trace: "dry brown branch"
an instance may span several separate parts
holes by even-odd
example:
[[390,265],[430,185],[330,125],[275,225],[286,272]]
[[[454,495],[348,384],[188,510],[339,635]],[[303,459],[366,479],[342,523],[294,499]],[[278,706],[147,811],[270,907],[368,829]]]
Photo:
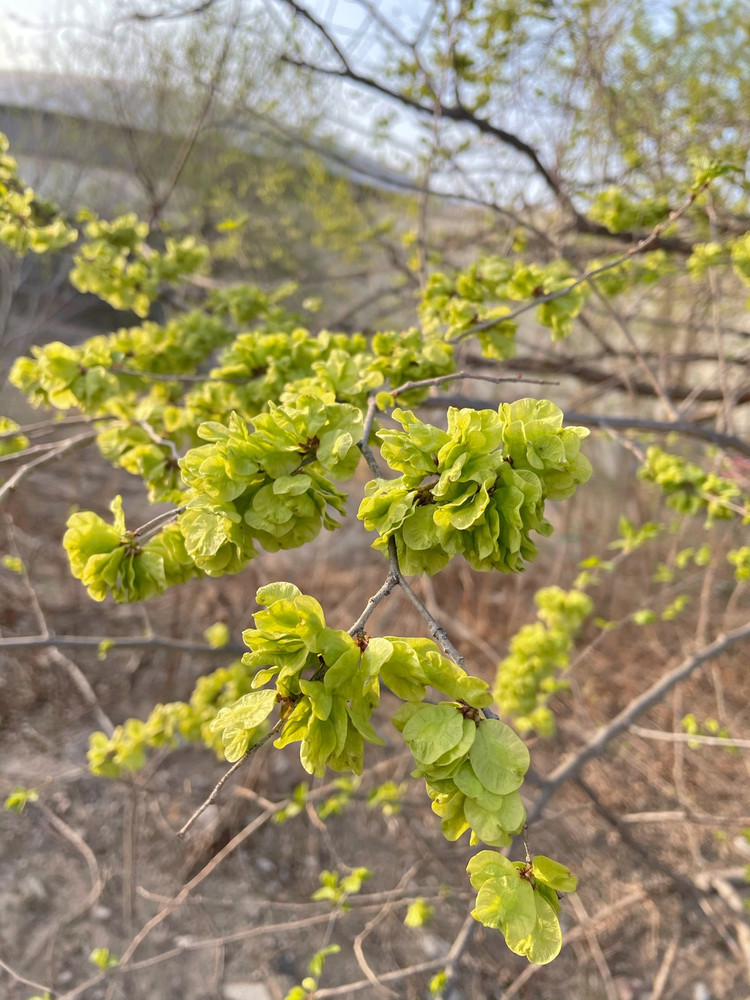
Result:
[[213,6],[216,0],[201,0],[203,1],[194,6],[182,9],[165,10],[148,13],[138,11],[134,11],[122,20],[143,21],[174,20],[197,15],[205,12]]
[[[273,728],[248,749],[242,757],[230,766],[215,785],[210,794],[193,813],[177,833],[178,837],[184,838],[200,815],[216,800],[220,791],[226,782],[283,728],[284,720],[280,718]],[[274,809],[272,813],[278,811]]]
[[436,387],[452,381],[461,380],[483,381],[495,384],[514,383],[549,385],[558,385],[560,382],[538,379],[527,378],[519,374],[508,376],[495,376],[465,370],[454,373],[421,380],[407,381],[389,392],[395,399],[400,395],[412,390],[421,388]]
[[[200,108],[187,134],[183,140],[166,179],[166,183],[161,193],[150,205],[148,221],[151,233],[157,228],[160,216],[176,188],[186,164],[192,153],[213,103],[230,55],[231,42],[238,25],[239,7],[237,7],[234,18],[227,26],[221,50],[212,70],[210,79],[204,89],[204,97]],[[207,9],[212,0],[208,0],[194,9],[194,13]]]
[[82,837],[42,802],[37,800],[33,803],[34,807],[40,810],[53,828],[62,836],[82,855],[89,871],[91,885],[89,893],[79,908],[68,911],[67,920],[73,920],[96,902],[102,892],[103,882],[94,853]]
[[0,969],[4,970],[7,974],[17,982],[31,987],[39,991],[43,994],[47,993],[51,995],[52,988],[41,984],[24,976],[16,971],[0,958]]
[[88,432],[76,436],[65,441],[47,451],[42,455],[23,465],[8,479],[0,487],[0,502],[17,487],[20,482],[34,470],[55,462],[72,452],[86,446],[94,440],[97,432]]
[[[110,736],[114,731],[114,725],[102,707],[91,684],[76,663],[60,651],[52,644],[47,655],[49,660],[64,672],[85,703],[91,710],[99,726]],[[25,561],[21,555],[16,536],[17,530],[13,519],[5,512],[3,516],[8,530],[10,543],[13,554],[20,560],[22,577],[31,607],[38,626],[45,637],[50,638],[50,631],[45,615],[30,577]]]
[[114,724],[102,707],[91,684],[76,663],[57,649],[55,645],[51,645],[48,654],[49,659],[63,671],[76,689],[84,702],[90,709],[98,726],[111,738],[115,728]]
[[672,883],[678,889],[694,901],[708,919],[718,936],[723,940],[730,952],[738,956],[743,954],[742,948],[743,932],[738,930],[737,934],[740,945],[735,942],[727,928],[726,914],[718,913],[710,898],[712,888],[717,888],[709,874],[707,878],[689,878],[674,869],[631,833],[626,824],[601,802],[600,798],[587,783],[579,777],[575,780],[589,798],[596,809],[617,831],[622,841],[647,862],[649,869],[662,872]]
[[464,953],[470,942],[474,932],[478,925],[472,915],[468,912],[454,940],[442,966],[445,977],[446,992],[449,991],[451,985],[456,979],[459,964]]
[[399,579],[395,573],[389,572],[388,576],[377,592],[371,596],[368,600],[364,610],[348,631],[350,635],[355,636],[362,635],[364,630],[364,626],[382,600],[386,598],[399,583]]
[[527,160],[546,185],[554,194],[561,205],[573,218],[579,231],[591,232],[595,231],[611,236],[605,227],[592,223],[579,213],[564,189],[561,179],[543,163],[538,151],[518,136],[497,126],[468,109],[458,101],[451,106],[435,97],[433,103],[424,103],[355,70],[351,65],[343,51],[324,24],[309,11],[295,0],[280,0],[312,27],[331,49],[340,63],[339,69],[314,64],[289,55],[282,55],[283,61],[311,72],[347,80],[415,111],[421,116],[433,119],[437,113],[443,119],[472,126],[481,134],[486,135],[513,149]]
[[[675,433],[705,441],[750,457],[750,443],[736,436],[724,434],[698,423],[683,420],[667,421],[631,416],[614,417],[571,410],[565,410],[566,422],[615,431],[640,431],[667,434]],[[497,409],[497,400],[484,400],[460,395],[432,396],[419,406],[444,409],[449,406]],[[537,362],[536,359],[513,358],[513,365],[524,370],[528,365],[560,375],[568,373],[586,378],[579,368],[569,368],[564,358],[559,364],[552,361]],[[611,374],[600,371],[589,373],[597,384],[612,379]],[[678,387],[667,389],[672,397],[678,399],[683,390]],[[637,395],[645,385],[635,384],[633,390]]]
[[208,644],[156,635],[140,636],[123,636],[111,638],[106,636],[37,635],[35,636],[12,636],[0,637],[0,649],[77,647],[98,649],[105,642],[108,650],[120,649],[145,649],[152,648],[177,650],[182,652],[222,657],[226,659],[228,655],[247,652],[247,647],[233,641],[222,647],[213,647]]
[[[590,284],[596,292],[595,278],[621,265],[652,248],[666,228],[678,220],[694,203],[700,191],[692,193],[679,208],[669,214],[667,219],[656,226],[649,235],[641,239],[632,247],[616,259],[589,269],[561,289],[536,297],[504,315],[476,323],[453,338],[453,342],[461,341],[476,333],[494,326],[500,321],[511,321],[542,304],[554,301],[568,294],[583,284]],[[656,376],[630,333],[624,320],[615,314],[619,326],[625,334],[636,359],[644,365],[646,373],[660,397],[663,391],[660,385],[654,381]],[[612,307],[608,299],[603,298],[604,305],[610,312]]]
[[[379,978],[379,984],[383,985],[387,983],[397,983],[416,975],[437,971],[443,967],[444,959],[438,959],[412,965],[404,969],[396,970],[382,974]],[[316,1000],[323,1000],[330,997],[347,997],[371,986],[369,978],[348,983],[338,987],[318,989],[315,993]]]
[[732,632],[719,636],[714,642],[688,657],[679,665],[630,702],[614,719],[590,738],[583,748],[571,756],[554,770],[544,782],[541,790],[529,812],[527,821],[530,825],[540,817],[550,799],[565,782],[577,776],[587,762],[600,755],[611,741],[629,728],[634,721],[652,706],[659,703],[675,686],[687,678],[704,663],[709,662],[741,643],[750,638],[750,625],[746,625]]
[[663,959],[659,969],[654,979],[652,989],[649,1000],[661,1000],[669,980],[669,977],[677,954],[682,933],[682,929],[678,926],[665,951]]
[[620,817],[622,822],[631,824],[646,823],[684,823],[705,824],[718,827],[729,825],[745,826],[750,824],[750,815],[741,815],[732,817],[715,815],[694,815],[682,809],[672,810],[627,813]]
[[390,908],[386,905],[372,918],[368,921],[354,939],[352,947],[354,955],[361,970],[380,996],[393,997],[398,1000],[398,994],[383,984],[380,977],[374,971],[367,960],[363,947],[364,942],[369,935],[390,913]]
[[111,415],[103,415],[99,416],[69,416],[61,419],[53,418],[24,425],[15,430],[0,432],[0,441],[23,435],[29,438],[53,433],[71,426],[82,424],[88,425],[98,422],[107,422],[118,419]]
[[721,747],[725,749],[750,749],[750,740],[744,739],[737,739],[730,737],[722,737],[695,735],[682,732],[669,732],[647,729],[634,725],[629,728],[633,734],[643,738],[666,742],[696,744],[715,747]]
[[619,1000],[616,986],[613,980],[612,974],[600,944],[595,926],[593,925],[585,908],[577,894],[572,894],[568,899],[582,929],[603,984],[607,1000]]

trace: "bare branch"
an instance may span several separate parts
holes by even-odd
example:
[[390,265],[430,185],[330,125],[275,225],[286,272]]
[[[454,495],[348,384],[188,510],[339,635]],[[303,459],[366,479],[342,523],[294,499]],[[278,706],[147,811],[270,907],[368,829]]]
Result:
[[174,520],[187,509],[183,506],[162,513],[158,515],[138,528],[134,530],[133,534],[138,537],[141,542],[156,533],[163,527],[165,523],[169,523]]
[[523,383],[543,385],[558,385],[560,382],[527,378],[520,374],[505,376],[493,376],[464,370],[450,374],[421,380],[409,381],[400,385],[394,389],[390,390],[390,395],[396,397],[414,389],[434,387],[453,381],[464,379],[478,381],[483,381],[495,384],[510,383]]
[[201,805],[197,808],[178,832],[179,838],[184,838],[197,819],[216,799],[221,789],[233,774],[278,733],[283,726],[283,720],[279,720],[273,728],[247,750],[245,754],[228,769],[216,784],[211,792]]
[[686,658],[681,664],[661,678],[642,694],[633,700],[608,724],[591,738],[584,747],[557,767],[543,783],[541,790],[529,813],[527,822],[531,824],[541,816],[549,800],[565,782],[577,776],[587,762],[600,755],[608,744],[619,735],[627,730],[636,719],[654,705],[659,703],[667,693],[703,665],[750,638],[750,623],[727,634],[719,636],[713,643]]
[[46,635],[30,636],[10,636],[0,637],[0,651],[7,649],[32,648],[81,647],[98,649],[104,642],[108,650],[119,649],[134,649],[155,648],[172,649],[188,653],[197,653],[225,657],[229,654],[247,652],[247,648],[239,643],[231,642],[221,647],[213,647],[208,644],[156,635],[111,637],[103,636]]
[[[382,974],[377,978],[380,984],[396,983],[416,975],[434,971],[442,968],[444,959],[434,959],[429,961],[415,964],[406,968]],[[325,1000],[325,998],[341,996],[347,997],[354,993],[372,986],[370,979],[363,979],[337,987],[316,990],[315,994],[316,1000]]]
[[[455,661],[458,665],[463,667],[464,659],[452,643],[446,631],[436,620],[414,592],[398,568],[399,584],[426,623],[436,643],[441,646],[446,655]],[[392,536],[389,540],[389,552],[391,556],[391,560],[397,562],[396,545],[395,540]]]
[[377,592],[369,598],[365,609],[353,625],[349,628],[348,633],[354,637],[363,634],[364,626],[382,600],[385,599],[400,582],[397,575],[393,572],[389,572],[388,576]]
[[[148,222],[152,233],[157,227],[161,213],[175,190],[186,164],[194,148],[212,105],[225,67],[229,56],[231,42],[237,27],[239,12],[239,6],[232,21],[227,27],[221,51],[215,64],[200,108],[176,155],[162,192],[150,206]],[[206,0],[190,13],[198,13],[209,8],[215,0]]]
[[[630,416],[613,417],[570,410],[565,410],[565,422],[579,424],[604,430],[623,431],[631,430],[669,434],[676,433],[706,441],[727,450],[732,450],[750,457],[750,443],[738,437],[722,433],[696,423],[684,420],[666,421]],[[420,403],[421,407],[445,409],[445,406],[497,408],[497,400],[484,400],[473,397],[456,395],[434,396]],[[512,363],[522,362],[526,359],[516,359]],[[554,370],[554,366],[550,365],[550,371]]]
[[[52,645],[48,656],[53,663],[64,671],[69,680],[77,690],[84,702],[90,709],[100,727],[111,737],[115,726],[102,707],[92,686],[77,664]],[[11,517],[4,511],[3,516],[7,527],[13,554],[20,560],[22,577],[27,593],[29,602],[38,626],[45,637],[50,637],[50,630],[42,607],[28,572],[26,561],[22,558],[17,539],[17,529]]]
[[[649,381],[628,379],[615,372],[586,364],[582,364],[567,355],[542,357],[517,356],[507,363],[522,372],[545,373],[552,375],[569,375],[591,385],[602,386],[609,390],[627,392],[630,396],[650,398],[663,398]],[[671,400],[682,401],[691,391],[690,387],[676,383],[664,385],[663,391]],[[695,400],[710,402],[723,400],[720,391],[705,387],[695,394]],[[735,405],[742,405],[750,402],[750,387],[735,394]],[[677,419],[671,423],[677,427],[681,420]],[[463,405],[477,405],[474,401]]]
[[689,421],[682,420],[672,421],[661,421],[635,417],[609,417],[566,410],[566,420],[592,427],[610,428],[618,430],[640,430],[668,434],[677,433],[703,440],[728,450],[733,450],[750,457],[750,443],[736,436],[725,434]]
[[54,418],[25,425],[16,429],[0,433],[0,441],[20,436],[31,437],[44,435],[77,424],[89,424],[100,421],[109,421],[117,419],[112,415],[93,416],[77,416],[60,419]]
[[634,724],[629,730],[635,735],[647,739],[665,742],[695,744],[703,746],[720,747],[724,749],[750,749],[750,739],[736,739],[732,737],[723,737],[694,734],[682,732],[670,732],[643,728]]
[[78,833],[41,801],[36,801],[31,805],[41,811],[51,826],[73,846],[82,856],[88,869],[91,883],[89,893],[80,905],[69,911],[66,915],[66,920],[70,923],[92,906],[101,894],[104,884],[95,855],[89,846]]
[[52,995],[52,987],[45,986],[33,980],[29,979],[17,972],[0,958],[0,969],[4,970],[9,976],[17,982],[31,987],[39,991],[44,994]]
[[[455,337],[451,342],[462,341],[475,333],[493,327],[499,322],[510,321],[539,305],[559,299],[583,284],[590,283],[595,288],[594,279],[598,276],[620,266],[636,256],[653,248],[664,230],[675,222],[694,204],[695,200],[707,185],[703,185],[699,191],[692,192],[679,208],[669,213],[667,219],[655,226],[651,233],[645,237],[639,239],[637,243],[616,259],[589,269],[561,289],[536,297],[505,315],[485,320],[475,324]],[[632,345],[639,359],[641,355],[636,345]]]
[[[280,57],[283,62],[314,73],[344,79],[381,95],[431,119],[438,115],[443,119],[469,125],[482,134],[493,138],[513,149],[529,161],[533,168],[562,206],[573,217],[573,227],[576,232],[602,236],[621,242],[633,242],[642,239],[636,232],[612,232],[605,226],[591,220],[578,211],[565,189],[561,178],[550,168],[545,165],[536,149],[517,135],[499,127],[462,104],[458,99],[451,106],[437,99],[431,104],[426,104],[355,70],[330,31],[304,7],[295,0],[277,0],[292,9],[296,15],[310,24],[330,48],[341,64],[338,69],[319,65],[285,54]],[[692,245],[680,239],[663,237],[661,230],[658,234],[647,237],[650,246],[686,253],[692,252]]]
[[0,486],[0,503],[7,494],[11,493],[22,480],[34,470],[58,460],[73,451],[84,447],[93,441],[96,436],[96,432],[89,432],[69,439],[52,450],[25,464]]
[[[445,653],[462,667],[463,659],[451,641],[445,629],[439,624],[409,585],[400,569],[395,539],[391,536],[388,540],[388,546],[390,569],[386,582],[374,597],[369,600],[365,611],[357,621],[366,620],[376,605],[368,612],[371,603],[381,592],[385,591],[378,599],[378,603],[396,586],[390,584],[391,579],[396,580],[427,624],[432,636]],[[369,398],[364,424],[363,437],[358,444],[371,470],[376,478],[382,478],[382,472],[368,443],[377,408],[374,395]]]
[[216,4],[220,3],[222,0],[203,0],[195,6],[179,10],[164,10],[150,14],[138,11],[136,11],[121,20],[143,22],[165,20],[175,20],[187,17],[198,15],[208,10]]
[[475,930],[478,926],[477,922],[471,914],[467,914],[461,927],[445,959],[443,969],[446,977],[445,984],[445,994],[450,996],[450,987],[456,977],[459,963],[463,954],[470,942]]

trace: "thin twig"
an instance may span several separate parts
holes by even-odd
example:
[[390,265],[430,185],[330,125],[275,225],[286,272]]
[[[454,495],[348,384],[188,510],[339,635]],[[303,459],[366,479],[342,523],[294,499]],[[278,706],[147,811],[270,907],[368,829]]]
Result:
[[149,437],[157,446],[167,448],[170,453],[170,456],[176,463],[181,456],[175,443],[169,439],[161,437],[155,430],[147,420],[137,420],[135,422]]
[[[664,230],[678,220],[694,203],[697,197],[708,185],[704,184],[697,190],[691,193],[679,208],[669,213],[667,219],[655,226],[651,233],[639,241],[616,259],[589,269],[561,289],[537,297],[505,315],[499,316],[479,322],[454,337],[451,342],[460,341],[476,333],[495,326],[499,322],[511,321],[539,305],[554,301],[568,294],[584,283],[591,283],[594,288],[594,278],[623,264],[652,247],[659,239]],[[639,354],[637,346],[631,343],[631,347]],[[654,377],[649,367],[647,374]]]
[[193,813],[178,832],[179,838],[184,838],[192,826],[199,817],[216,799],[221,789],[234,773],[238,770],[267,743],[278,733],[283,726],[285,720],[280,719],[273,728],[248,749],[245,754],[228,769],[218,781],[209,795]]
[[682,928],[678,926],[666,949],[662,962],[653,982],[653,985],[649,1000],[660,1000],[669,981],[669,976],[677,954],[682,932]]
[[186,510],[185,505],[171,510],[163,512],[133,531],[133,534],[139,538],[139,541],[143,541],[160,530],[163,525],[175,519]]
[[0,441],[11,438],[21,436],[29,437],[40,436],[77,424],[89,424],[99,421],[111,421],[117,418],[113,415],[102,415],[100,416],[81,416],[67,417],[60,419],[54,418],[25,425],[14,430],[0,432]]
[[364,456],[371,471],[376,478],[382,478],[382,472],[375,458],[369,443],[373,425],[377,412],[377,406],[376,397],[373,393],[369,398],[363,424],[363,434],[358,446]]
[[[750,457],[750,442],[736,436],[722,433],[697,423],[683,420],[665,421],[633,416],[624,416],[614,417],[571,410],[565,410],[565,421],[586,426],[621,431],[633,430],[667,434],[677,433],[709,442],[727,450],[732,450]],[[485,400],[459,395],[433,396],[421,403],[421,407],[440,408],[444,410],[447,406],[497,408],[497,400]]]
[[155,927],[162,923],[173,910],[182,904],[195,887],[213,872],[223,860],[271,818],[277,810],[266,810],[245,827],[201,869],[162,910],[148,921],[137,935],[133,939],[121,958],[121,964],[125,964],[132,956],[140,945]]
[[[446,631],[435,619],[407,582],[400,568],[395,538],[391,535],[388,539],[388,552],[390,568],[388,579],[381,589],[382,591],[392,577],[396,580],[427,624],[433,637],[447,655],[463,667],[463,659],[451,641]],[[371,396],[366,413],[362,439],[358,444],[373,474],[378,478],[382,478],[382,472],[369,445],[369,437],[377,407],[374,396]]]
[[750,457],[750,443],[737,436],[722,433],[696,423],[684,420],[662,421],[639,417],[611,417],[604,415],[581,413],[574,411],[566,411],[565,416],[566,420],[592,427],[610,428],[620,430],[638,430],[668,434],[676,433],[704,440],[727,450],[733,450]]
[[397,398],[398,396],[414,389],[436,387],[447,382],[465,379],[468,380],[489,382],[494,384],[511,383],[522,383],[544,385],[559,385],[559,381],[554,381],[542,379],[528,378],[523,376],[519,373],[511,376],[495,376],[463,370],[458,372],[421,380],[408,381],[391,390],[390,395]]
[[445,994],[449,993],[451,985],[456,978],[458,966],[465,950],[468,946],[478,924],[469,912],[465,918],[461,927],[452,944],[444,963],[443,970],[445,977]]
[[[138,963],[131,963],[130,959],[150,933],[166,919],[172,911],[182,905],[195,887],[213,872],[220,863],[249,837],[274,814],[267,810],[245,827],[205,865],[203,869],[181,889],[179,893],[145,924],[132,940],[120,958],[119,964],[112,969],[95,975],[57,998],[57,1000],[74,1000],[110,976],[120,974],[142,966]],[[175,948],[167,956],[157,956],[157,961],[180,954],[183,948]],[[154,964],[154,959],[147,959],[146,964]],[[210,940],[210,947],[215,946],[216,941]]]
[[363,949],[363,943],[366,938],[390,913],[390,907],[385,906],[368,921],[354,939],[352,949],[359,967],[380,996],[394,997],[398,1000],[399,995],[384,985],[381,981],[381,977],[376,974],[368,962]]
[[93,852],[80,835],[48,808],[42,801],[32,803],[33,807],[42,812],[52,827],[70,843],[83,857],[89,871],[91,886],[87,895],[83,901],[67,909],[61,919],[44,928],[27,955],[26,960],[31,961],[39,956],[45,949],[49,941],[53,940],[62,926],[72,923],[93,906],[101,894],[103,887],[103,881]]
[[93,441],[97,435],[94,431],[68,439],[57,448],[29,462],[20,468],[7,480],[0,487],[0,502],[8,494],[13,491],[22,480],[35,469],[48,465],[73,451],[84,447]]
[[712,814],[700,815],[695,815],[683,809],[669,810],[627,813],[620,817],[622,822],[627,824],[676,822],[681,823],[706,824],[718,828],[727,825],[750,826],[750,815],[729,816]]
[[364,610],[352,626],[348,629],[348,633],[354,637],[363,634],[364,626],[382,600],[386,598],[399,583],[398,577],[394,572],[390,571],[386,579],[377,592],[369,598]]
[[585,908],[577,894],[572,894],[569,899],[571,906],[574,911],[580,925],[583,929],[591,954],[601,977],[607,1000],[618,1000],[619,995],[613,979],[612,974],[598,938],[596,929],[592,924]]
[[[99,725],[110,737],[114,731],[114,725],[102,707],[91,684],[76,663],[52,645],[47,658],[63,670],[92,712]],[[8,532],[12,552],[20,560],[22,577],[30,605],[39,628],[45,637],[50,638],[50,630],[42,607],[28,572],[26,561],[22,558],[17,539],[17,529],[11,516],[3,511],[3,516]]]
[[[417,975],[438,970],[443,966],[443,959],[437,959],[412,965],[406,968],[385,973],[379,977],[379,984],[399,982]],[[355,993],[372,986],[370,979],[363,979],[340,986],[326,989],[319,989],[315,991],[315,1000],[325,1000],[325,998],[341,996],[347,997]]]
[[135,637],[127,636],[114,637],[98,636],[54,635],[0,636],[0,650],[24,648],[71,647],[98,648],[104,643],[108,651],[116,649],[133,649],[156,648],[175,649],[183,652],[225,657],[230,654],[247,652],[247,647],[235,642],[231,642],[221,647],[213,647],[208,644],[156,635]]
[[[211,77],[207,85],[202,88],[204,95],[202,104],[180,146],[166,179],[166,184],[160,195],[150,206],[148,222],[150,233],[156,229],[160,215],[174,192],[188,160],[192,153],[216,96],[217,91],[230,54],[232,40],[237,29],[241,6],[237,5],[233,18],[227,26],[221,50],[211,72]],[[206,9],[205,4],[197,9]]]
[[122,375],[142,378],[149,381],[178,382],[189,384],[220,383],[240,385],[246,384],[246,379],[218,377],[214,377],[209,374],[196,374],[160,373],[123,368],[115,366],[105,370],[114,375]]
[[61,668],[75,687],[83,700],[87,704],[101,729],[109,738],[113,735],[115,727],[112,721],[101,705],[92,686],[78,665],[54,646],[54,644],[50,646],[49,658]]
[[[110,975],[147,968],[179,956],[185,952],[214,948],[218,945],[226,945],[259,937],[282,934],[287,936],[290,932],[330,923],[332,913],[328,911],[316,915],[274,924],[264,924],[211,938],[201,939],[186,939],[177,946],[146,959],[124,964],[122,958],[119,966],[109,970]],[[359,913],[366,913],[381,906],[380,902],[372,903],[368,897],[353,897],[347,902]],[[93,978],[57,1000],[73,1000],[102,979],[103,974]],[[434,969],[440,966],[441,961],[437,960],[429,966]],[[408,975],[414,974],[415,970],[412,966],[409,970],[403,970]],[[393,978],[393,973],[383,975],[380,979]],[[322,996],[324,991],[316,991],[316,997]],[[371,985],[366,979],[363,986]],[[405,903],[414,900],[404,899]]]
[[39,991],[43,994],[47,994],[52,995],[52,987],[46,986],[25,977],[16,971],[0,958],[0,969],[4,970],[9,975],[17,982],[31,987]]
[[35,455],[45,455],[55,450],[58,446],[60,442],[48,442],[27,447],[23,449],[5,454],[0,456],[0,463],[7,463],[22,460],[26,460]]
[[720,747],[724,749],[750,749],[750,740],[730,737],[704,736],[704,735],[646,729],[632,724],[630,732],[643,738],[667,742],[678,743],[698,744],[707,746]]
[[343,51],[326,27],[305,8],[294,0],[282,0],[301,18],[308,22],[329,45],[341,64],[340,69],[312,64],[289,55],[281,55],[282,62],[319,74],[341,78],[368,89],[415,111],[420,115],[433,119],[437,111],[443,119],[470,125],[483,135],[490,136],[501,143],[510,147],[530,162],[534,170],[575,220],[576,227],[585,231],[601,231],[616,238],[618,234],[611,234],[604,228],[592,223],[578,212],[554,171],[544,165],[537,150],[516,135],[496,126],[488,119],[480,117],[458,102],[450,106],[437,99],[429,104],[423,103],[416,98],[392,89],[371,77],[366,76],[353,69]]
[[[459,665],[463,667],[464,659],[453,644],[446,631],[432,615],[410,586],[398,568],[398,580],[400,585],[426,623],[436,643],[441,646],[444,652]],[[388,541],[390,552],[397,563],[396,545],[394,537],[390,537]]]

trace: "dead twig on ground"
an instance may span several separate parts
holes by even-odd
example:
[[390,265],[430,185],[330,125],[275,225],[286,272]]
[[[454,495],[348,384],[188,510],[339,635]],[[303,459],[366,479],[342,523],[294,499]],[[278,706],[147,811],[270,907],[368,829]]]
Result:
[[632,701],[604,727],[590,738],[583,748],[559,765],[543,783],[542,788],[529,812],[527,821],[530,825],[541,816],[548,802],[558,789],[570,779],[577,776],[585,764],[590,760],[601,755],[608,744],[619,735],[628,730],[631,724],[648,709],[662,700],[677,684],[686,679],[703,664],[712,660],[750,638],[750,625],[746,625],[720,636],[709,645],[689,656],[680,664]]

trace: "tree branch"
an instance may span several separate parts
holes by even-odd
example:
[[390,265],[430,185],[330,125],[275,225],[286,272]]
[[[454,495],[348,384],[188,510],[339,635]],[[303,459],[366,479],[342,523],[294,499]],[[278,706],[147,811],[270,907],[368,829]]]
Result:
[[558,382],[539,379],[525,378],[520,374],[505,376],[495,376],[463,370],[458,372],[426,379],[405,382],[389,392],[395,398],[411,390],[422,388],[435,387],[453,381],[464,379],[489,382],[494,384],[513,383],[522,383],[546,385],[558,385]]
[[[633,231],[613,233],[605,226],[589,219],[576,208],[557,174],[544,164],[537,150],[518,136],[496,125],[467,108],[458,100],[451,106],[436,98],[433,104],[426,104],[355,70],[329,30],[304,7],[295,0],[278,0],[313,27],[331,49],[341,64],[340,68],[322,66],[285,54],[280,55],[281,61],[316,74],[337,77],[373,91],[416,112],[421,116],[432,118],[438,115],[443,119],[467,125],[513,149],[530,162],[534,170],[563,207],[572,217],[575,232],[601,236],[621,242],[632,243],[643,238]],[[653,247],[685,253],[692,253],[692,244],[677,238],[665,238],[659,234],[652,242]]]
[[96,432],[89,432],[69,439],[56,448],[25,464],[0,486],[0,502],[30,473],[35,469],[50,464],[71,452],[89,444],[96,436]]
[[[463,666],[463,658],[452,643],[445,629],[439,624],[413,590],[402,573],[398,558],[395,538],[391,535],[388,539],[388,548],[390,569],[386,583],[378,590],[378,595],[388,587],[388,594],[395,584],[389,585],[391,579],[395,580],[409,598],[427,625],[436,643],[441,646],[446,655],[455,661],[459,666]],[[375,478],[382,478],[382,472],[368,443],[372,426],[377,409],[375,397],[371,395],[364,423],[363,438],[358,444]],[[365,611],[358,621],[365,615],[369,618],[368,609],[375,598],[371,598]],[[379,599],[383,599],[385,592]]]
[[588,761],[599,756],[610,742],[628,729],[637,718],[664,698],[667,693],[705,663],[714,659],[738,644],[750,638],[750,623],[734,631],[718,637],[714,642],[688,657],[678,666],[660,679],[641,695],[632,701],[608,724],[591,738],[582,749],[558,766],[543,783],[539,794],[528,814],[527,822],[531,824],[541,816],[549,800],[564,783],[577,775]]
[[[738,437],[725,434],[689,421],[662,421],[654,419],[626,416],[615,417],[565,410],[565,421],[591,427],[623,431],[632,430],[667,434],[676,433],[706,441],[728,450],[732,450],[750,457],[750,443]],[[448,395],[444,397],[434,396],[420,403],[420,407],[437,408],[443,409],[448,406],[497,409],[497,401],[459,395]]]
[[230,767],[217,782],[209,795],[193,813],[177,833],[177,837],[184,838],[200,815],[216,800],[221,789],[233,774],[238,770],[268,742],[280,731],[284,723],[284,719],[279,719],[272,729],[248,749],[242,757],[234,763]]
[[[648,235],[638,238],[634,245],[616,259],[588,269],[563,287],[547,294],[535,297],[504,316],[496,317],[478,322],[459,334],[452,342],[464,340],[475,333],[492,327],[502,321],[510,321],[541,304],[551,302],[563,297],[583,284],[590,283],[596,291],[595,278],[626,263],[636,256],[653,248],[663,231],[679,219],[694,203],[699,194],[708,186],[704,185],[697,191],[691,192],[679,208],[669,213],[667,219],[655,226]],[[643,361],[643,356],[633,344],[635,356],[639,361]]]
[[108,650],[117,649],[134,649],[157,648],[172,649],[188,653],[198,653],[225,657],[229,654],[248,652],[246,646],[232,641],[221,647],[215,647],[202,643],[155,635],[135,637],[125,636],[110,638],[106,636],[46,635],[28,636],[0,636],[0,652],[7,649],[31,648],[84,647],[97,649],[106,642]]

